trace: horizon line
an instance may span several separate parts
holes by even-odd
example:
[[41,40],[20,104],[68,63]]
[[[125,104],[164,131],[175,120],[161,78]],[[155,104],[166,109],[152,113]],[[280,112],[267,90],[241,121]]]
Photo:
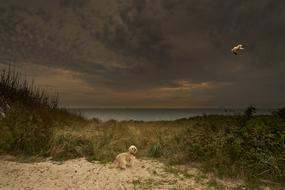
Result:
[[[233,107],[235,106],[229,107],[192,107],[146,107],[140,106],[142,107],[136,106],[60,106],[60,108],[73,109],[222,109],[226,110],[233,109],[245,109],[250,106],[238,107]],[[263,107],[253,106],[257,109],[278,109],[282,107],[283,106],[277,107]]]

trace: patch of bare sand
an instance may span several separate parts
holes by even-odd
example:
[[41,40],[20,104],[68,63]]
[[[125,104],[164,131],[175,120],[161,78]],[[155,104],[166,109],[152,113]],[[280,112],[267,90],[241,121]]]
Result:
[[50,161],[39,162],[35,163],[22,163],[11,161],[0,160],[0,189],[3,190],[40,190],[48,190],[52,189],[57,190],[119,190],[146,189],[177,189],[181,190],[186,189],[193,189],[197,190],[202,189],[214,189],[215,187],[208,186],[210,179],[202,175],[197,169],[193,168],[187,169],[187,171],[180,172],[176,168],[166,169],[167,167],[163,164],[157,161],[151,160],[137,160],[134,167],[123,170],[114,167],[111,163],[105,164],[101,164],[97,162],[92,163],[87,161],[83,158],[66,161],[62,164]]

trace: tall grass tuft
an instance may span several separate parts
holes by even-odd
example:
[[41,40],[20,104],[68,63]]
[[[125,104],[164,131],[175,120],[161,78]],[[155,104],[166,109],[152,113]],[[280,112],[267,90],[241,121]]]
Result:
[[57,108],[59,101],[58,95],[51,97],[46,95],[45,92],[33,84],[33,82],[29,82],[25,79],[21,78],[19,73],[9,67],[7,70],[2,70],[0,74],[0,99],[1,103],[0,105],[5,106],[5,104],[16,103],[16,102],[30,107],[32,106],[39,107],[44,107],[53,109]]

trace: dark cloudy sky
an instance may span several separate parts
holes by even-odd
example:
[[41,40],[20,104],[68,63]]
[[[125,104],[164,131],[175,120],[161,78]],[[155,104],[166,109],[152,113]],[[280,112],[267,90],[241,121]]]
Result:
[[[285,0],[279,0],[0,0],[0,65],[2,69],[12,63],[29,79],[34,79],[35,83],[44,88],[51,93],[55,91],[59,92],[64,106],[127,107],[243,107],[252,104],[259,107],[278,107],[285,106]],[[247,45],[247,49],[237,56],[231,54],[230,49],[239,42]]]

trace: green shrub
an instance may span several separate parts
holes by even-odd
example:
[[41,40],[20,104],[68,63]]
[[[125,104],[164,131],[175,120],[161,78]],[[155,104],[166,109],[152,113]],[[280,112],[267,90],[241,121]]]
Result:
[[278,111],[273,112],[273,115],[276,116],[285,122],[285,108],[281,108],[281,109],[276,110]]
[[158,158],[162,156],[163,154],[163,150],[161,149],[163,149],[160,143],[155,143],[157,144],[152,145],[149,150],[148,153],[149,156],[154,158]]
[[[285,180],[285,158],[285,129],[284,123],[277,120],[273,117],[269,116],[254,116],[246,122],[245,127],[239,127],[239,125],[228,125],[227,120],[222,121],[218,119],[215,122],[213,117],[204,118],[203,126],[190,127],[186,132],[184,131],[182,135],[184,138],[185,146],[189,147],[186,154],[188,155],[190,160],[201,162],[207,170],[214,171],[220,175],[237,176],[246,176],[251,179],[258,178],[267,178],[273,180]],[[213,125],[217,125],[217,127],[213,127]]]
[[247,107],[245,111],[244,110],[244,115],[247,119],[248,118],[252,117],[255,112],[256,114],[256,108],[251,105],[252,106]]

